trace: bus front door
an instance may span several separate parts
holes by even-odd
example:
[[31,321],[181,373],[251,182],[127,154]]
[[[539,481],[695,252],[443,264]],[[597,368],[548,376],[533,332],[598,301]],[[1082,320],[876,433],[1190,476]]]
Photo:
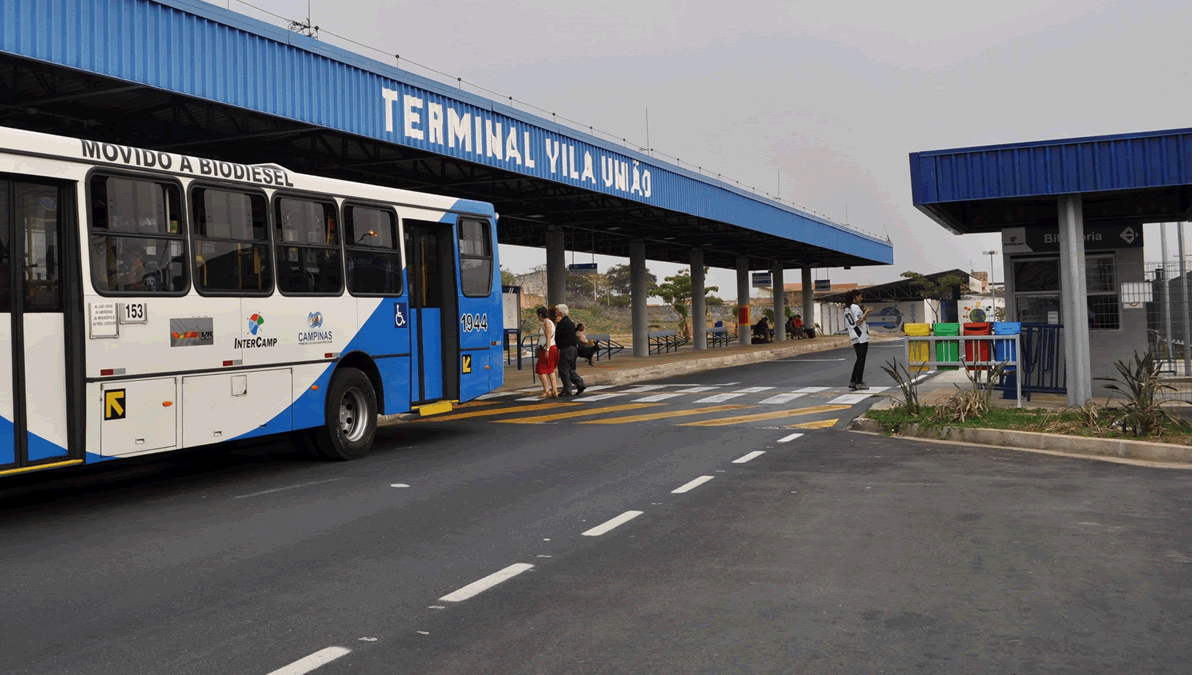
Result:
[[455,241],[453,224],[404,220],[404,234],[409,285],[410,320],[409,324],[412,366],[412,401],[416,403],[458,399],[458,380],[455,368],[458,351],[457,312],[457,295],[455,279],[454,249]]
[[74,201],[69,187],[0,176],[0,352],[8,357],[0,356],[0,473],[35,466],[82,458],[82,447],[70,452],[70,421],[76,417],[74,406],[67,406],[74,388],[68,385],[68,374],[77,370],[68,366],[72,342],[65,310],[68,284],[63,280],[74,277],[74,270],[63,269],[64,232],[71,243]]

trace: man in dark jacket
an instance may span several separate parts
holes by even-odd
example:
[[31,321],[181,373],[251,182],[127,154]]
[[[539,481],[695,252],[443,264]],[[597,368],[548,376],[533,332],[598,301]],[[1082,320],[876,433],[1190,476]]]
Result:
[[568,316],[568,307],[564,304],[558,304],[555,308],[558,320],[555,332],[555,342],[559,355],[559,377],[563,386],[562,395],[571,396],[572,385],[576,386],[576,395],[582,394],[586,387],[584,381],[576,372],[576,363],[578,356],[575,325]]

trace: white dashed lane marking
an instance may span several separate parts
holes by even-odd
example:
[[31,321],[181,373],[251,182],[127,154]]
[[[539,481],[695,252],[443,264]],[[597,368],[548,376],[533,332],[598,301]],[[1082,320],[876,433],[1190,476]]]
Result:
[[333,478],[325,480],[309,482],[279,488],[271,489],[234,497],[236,499],[248,498],[296,488],[322,484],[341,480],[341,478]]
[[680,494],[685,493],[713,479],[713,476],[701,476],[671,491],[674,494]]
[[805,395],[803,394],[790,393],[792,394],[780,394],[767,398],[760,402],[760,404],[768,405],[783,404]]
[[727,394],[718,394],[703,398],[695,402],[699,403],[720,403],[743,396],[745,394],[737,393],[729,393]]
[[830,404],[855,404],[871,397],[871,394],[845,394],[829,401]]
[[662,401],[684,395],[680,393],[664,393],[662,394],[657,394],[637,399],[635,399],[635,402],[657,402]]
[[777,443],[786,443],[801,437],[805,434],[802,433],[793,433],[778,440]]
[[351,653],[349,649],[334,646],[316,652],[293,663],[271,672],[267,675],[302,675],[345,655]]
[[439,601],[450,602],[459,602],[470,598],[498,584],[534,567],[532,564],[518,563],[509,566],[501,570],[461,588],[440,598]]
[[639,516],[644,513],[640,511],[628,511],[582,533],[582,536],[599,536]]
[[765,454],[765,451],[753,451],[733,461],[732,463],[746,463],[752,460],[761,455]]

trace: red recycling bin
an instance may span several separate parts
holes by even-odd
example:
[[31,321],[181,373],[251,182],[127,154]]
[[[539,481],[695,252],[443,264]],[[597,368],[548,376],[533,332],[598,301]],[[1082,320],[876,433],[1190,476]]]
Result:
[[[976,360],[983,361],[990,360],[990,350],[988,341],[965,341],[965,361],[969,364]],[[963,323],[962,335],[991,335],[991,323],[987,322]],[[986,370],[988,366],[974,366],[970,370]]]

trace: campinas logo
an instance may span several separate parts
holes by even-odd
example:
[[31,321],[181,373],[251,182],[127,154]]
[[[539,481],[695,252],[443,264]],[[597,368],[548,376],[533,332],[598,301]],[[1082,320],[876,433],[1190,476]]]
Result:
[[314,344],[328,344],[333,342],[333,330],[319,330],[323,325],[323,315],[319,312],[310,312],[308,315],[308,325],[310,330],[298,333],[298,342],[303,345]]

